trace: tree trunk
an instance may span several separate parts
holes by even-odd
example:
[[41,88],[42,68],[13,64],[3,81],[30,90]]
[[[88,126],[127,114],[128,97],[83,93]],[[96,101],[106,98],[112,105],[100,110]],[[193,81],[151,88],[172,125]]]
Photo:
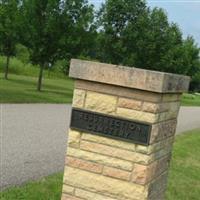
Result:
[[5,70],[5,79],[8,80],[8,72],[10,59],[10,56],[7,56]]
[[50,67],[48,67],[48,78],[50,78]]
[[37,90],[40,91],[41,91],[42,84],[42,80],[43,74],[44,65],[40,65],[40,70],[38,80]]

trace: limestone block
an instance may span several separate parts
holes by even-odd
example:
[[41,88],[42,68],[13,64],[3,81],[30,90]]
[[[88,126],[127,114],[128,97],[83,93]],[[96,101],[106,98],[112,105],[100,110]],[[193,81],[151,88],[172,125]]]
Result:
[[103,170],[103,175],[119,179],[128,181],[129,180],[130,180],[131,173],[126,171],[115,168],[105,166]]
[[117,168],[129,171],[132,171],[133,167],[133,166],[132,162],[127,161],[120,159],[107,156],[94,153],[77,149],[73,148],[68,148],[67,153],[68,156],[72,156],[89,161],[95,162],[100,164]]
[[75,195],[82,198],[89,200],[118,200],[116,199],[102,195],[95,193],[91,192],[81,189],[76,189]]
[[117,115],[120,116],[130,119],[140,121],[142,122],[155,123],[159,121],[159,114],[150,113],[141,111],[134,110],[123,108],[117,108]]
[[115,113],[117,102],[117,97],[109,95],[93,92],[89,92],[88,90],[85,105],[85,109],[91,110],[104,113],[111,114]]
[[140,145],[136,145],[136,152],[147,154],[148,154],[148,155],[158,151],[162,149],[164,147],[169,143],[172,141],[172,137],[169,137],[164,140],[162,140],[156,143],[148,145],[149,146]]
[[68,135],[68,146],[70,147],[79,148],[80,141],[81,135],[81,133],[77,131],[70,129]]
[[163,140],[174,135],[175,134],[177,121],[176,119],[172,119],[174,120],[170,120],[155,124],[152,125],[152,128],[150,140],[150,144],[156,143],[157,142],[161,140]]
[[132,181],[138,184],[142,184],[144,185],[151,181],[160,175],[164,172],[169,168],[169,163],[171,156],[171,154],[168,154],[168,155],[161,158],[162,159],[157,160],[149,165],[145,165],[137,164],[134,165],[134,169],[132,175]]
[[[139,144],[120,138],[114,138],[104,135],[97,135],[85,132],[80,132],[72,130],[69,131],[68,147],[67,151],[62,200],[162,200],[166,189],[168,168],[171,155],[180,103],[181,93],[187,91],[189,83],[189,77],[178,75],[135,68],[131,68],[101,63],[71,59],[70,76],[76,79],[73,103],[73,107],[95,112],[105,114],[151,125],[150,142],[147,146]],[[126,128],[128,132],[128,124]]]
[[68,167],[65,169],[64,178],[64,183],[76,187],[94,192],[103,194],[106,196],[116,197],[122,200],[130,199],[131,200],[145,200],[147,196],[147,191],[146,187],[129,182],[124,181],[97,174],[87,172],[79,169]]
[[187,91],[189,85],[190,77],[180,75],[160,72],[147,70],[131,67],[118,66],[109,64],[95,62],[72,59],[70,66],[70,71],[69,76],[78,79],[104,83],[120,86],[131,88],[137,88],[137,89],[149,91],[161,93],[175,93]]
[[80,198],[67,194],[62,194],[62,196],[61,200],[86,200],[81,198]]
[[96,135],[85,133],[83,133],[81,139],[84,140],[90,141],[98,143],[107,145],[121,148],[122,149],[130,150],[131,151],[135,151],[136,144],[135,144],[132,142],[127,142],[120,140],[118,140],[110,138],[103,136]]
[[162,174],[157,178],[149,184],[148,195],[149,196],[158,195],[160,192],[165,191],[167,184],[167,182],[168,172],[165,172]]
[[75,188],[71,186],[64,184],[63,185],[63,193],[69,194],[73,195],[74,193]]
[[76,80],[75,83],[75,88],[92,91],[96,92],[103,93],[111,95],[133,99],[141,101],[154,102],[161,102],[162,100],[162,95],[158,93],[148,91],[144,91],[135,89],[112,85],[104,83],[101,83],[83,80]]
[[85,90],[75,89],[74,92],[72,105],[73,107],[82,108],[84,107],[84,103],[86,91]]
[[87,171],[90,171],[96,173],[101,173],[103,169],[103,165],[88,161],[86,161],[82,159],[77,158],[68,156],[67,159],[67,166],[75,167],[76,168],[83,169]]
[[113,157],[125,160],[134,162],[143,164],[147,164],[151,162],[152,162],[152,156],[144,155],[146,154],[141,154],[136,152],[132,152],[127,150],[117,148],[108,146],[106,145],[90,142],[85,141],[81,141],[80,148],[80,149],[88,151],[95,153],[96,153]]
[[119,98],[118,105],[118,107],[125,108],[133,109],[136,110],[140,110],[142,105],[142,101],[134,100],[135,99],[123,98]]

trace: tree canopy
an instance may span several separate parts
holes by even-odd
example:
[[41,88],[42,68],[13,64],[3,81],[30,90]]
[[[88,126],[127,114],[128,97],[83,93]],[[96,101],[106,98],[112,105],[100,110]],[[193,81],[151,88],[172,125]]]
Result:
[[8,78],[9,58],[15,54],[15,47],[17,43],[19,40],[19,35],[20,21],[20,17],[19,13],[20,5],[18,0],[1,0],[0,3],[0,49],[3,54],[7,57],[7,59],[5,67],[5,79],[7,79]]
[[92,7],[88,5],[86,0],[46,0],[42,1],[38,0],[23,0],[23,7],[25,24],[24,42],[28,47],[31,51],[31,58],[32,62],[40,66],[40,72],[38,82],[38,90],[41,90],[42,79],[43,69],[54,63],[59,59],[66,58],[70,59],[70,57],[79,55],[84,52],[87,46],[86,42],[88,41],[86,39],[89,27],[89,23],[92,22],[92,16],[93,12]]
[[[200,84],[200,49],[192,36],[184,38],[181,30],[177,24],[169,21],[167,14],[163,9],[155,7],[151,9],[144,0],[106,0],[99,10],[95,11],[94,6],[88,3],[88,0],[0,0],[0,51],[7,57],[6,74],[8,74],[9,57],[15,55],[19,57],[26,55],[25,59],[21,58],[24,62],[28,62],[27,58],[33,63],[40,66],[40,70],[37,89],[41,90],[43,70],[54,64],[62,63],[62,71],[67,74],[69,61],[72,58],[81,58],[95,60],[102,62],[125,65],[128,66],[188,75],[192,77],[193,81],[193,85]],[[19,51],[24,51],[21,55]]]
[[111,62],[111,63],[150,69],[175,73],[186,74],[192,76],[199,68],[199,49],[195,43],[194,39],[191,36],[184,40],[180,29],[177,24],[169,22],[167,15],[163,9],[159,8],[150,9],[144,1],[138,0],[134,1],[128,0],[107,0],[105,4],[102,7],[99,13],[99,27],[100,31],[99,38],[99,48],[101,50],[98,56],[99,59],[105,62]]

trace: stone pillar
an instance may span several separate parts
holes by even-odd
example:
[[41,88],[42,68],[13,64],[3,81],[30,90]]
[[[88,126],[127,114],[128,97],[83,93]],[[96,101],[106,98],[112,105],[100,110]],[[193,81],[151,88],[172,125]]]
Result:
[[181,93],[187,91],[189,83],[189,77],[146,70],[78,60],[71,60],[70,76],[75,78],[75,85],[72,109],[72,116],[71,127],[69,131],[67,149],[66,162],[63,187],[62,200],[163,200],[166,188],[169,166],[176,127],[177,119],[180,103]]

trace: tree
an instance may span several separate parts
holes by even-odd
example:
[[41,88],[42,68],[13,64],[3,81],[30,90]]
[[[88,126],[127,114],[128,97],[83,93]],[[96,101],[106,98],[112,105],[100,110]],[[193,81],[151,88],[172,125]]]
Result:
[[54,63],[56,59],[59,46],[59,42],[63,34],[62,29],[64,23],[64,19],[62,13],[63,1],[59,0],[42,0],[44,1],[36,0],[24,0],[23,3],[24,29],[25,27],[26,32],[24,32],[24,43],[31,51],[31,59],[34,64],[38,64],[40,67],[37,89],[39,91],[41,90],[43,73],[44,68],[50,64],[48,63]]
[[[88,4],[88,0],[67,0],[65,4],[65,12],[66,25],[64,29],[65,34],[62,41],[62,46],[61,50],[60,55],[62,55],[62,59],[67,59],[68,63],[73,56],[73,58],[84,57],[94,57],[93,53],[94,53],[96,33],[96,27],[93,22],[94,18],[94,10],[93,6]],[[63,70],[68,74],[68,67],[70,66],[64,65],[67,67]]]
[[27,48],[28,47],[26,47],[23,45],[19,43],[19,44],[16,45],[16,51],[15,55],[16,53],[16,58],[20,60],[25,64],[27,64],[30,60],[30,54]]
[[87,23],[91,15],[87,12],[92,12],[90,7],[88,5],[86,0],[42,0],[44,1],[36,0],[24,0],[23,4],[24,10],[24,22],[26,32],[24,38],[24,43],[31,51],[31,58],[32,62],[40,66],[40,70],[38,80],[38,84],[37,88],[39,91],[41,90],[43,73],[44,68],[50,64],[52,65],[59,59],[68,58],[72,56],[77,54],[83,50],[84,41],[82,36],[84,35],[86,29],[88,28]]
[[15,48],[17,41],[18,43],[19,35],[19,28],[20,22],[19,11],[20,5],[18,0],[1,0],[0,3],[0,37],[1,49],[2,53],[6,56],[5,75],[5,79],[8,79],[8,75],[10,58],[12,56],[15,54]]
[[[148,11],[144,2],[140,0],[134,0],[136,1],[128,0],[107,0],[100,10],[98,14],[98,24],[100,32],[98,40],[99,42],[99,59],[105,62],[110,62],[116,64],[125,64],[128,62],[132,64],[129,66],[133,66],[135,63],[135,59],[137,56],[137,48],[136,41],[141,36],[139,35],[145,33],[141,30],[145,28],[144,24],[148,23],[147,18],[148,20],[147,13]],[[131,51],[128,50],[134,47]],[[125,56],[126,53],[128,57]]]
[[196,43],[193,37],[192,36],[188,36],[183,42],[182,48],[182,52],[185,59],[181,62],[182,66],[187,66],[186,68],[182,67],[187,70],[181,72],[181,73],[186,74],[192,77],[196,75],[198,73],[200,73],[200,49]]
[[105,4],[101,8],[98,14],[99,15],[98,26],[99,31],[98,42],[98,59],[105,62],[110,62],[116,64],[121,64],[131,66],[162,71],[176,73],[180,73],[192,76],[198,68],[200,62],[199,57],[199,49],[195,44],[193,39],[191,38],[184,40],[181,32],[177,24],[173,23],[170,23],[164,10],[159,8],[150,9],[143,0],[106,0]]

